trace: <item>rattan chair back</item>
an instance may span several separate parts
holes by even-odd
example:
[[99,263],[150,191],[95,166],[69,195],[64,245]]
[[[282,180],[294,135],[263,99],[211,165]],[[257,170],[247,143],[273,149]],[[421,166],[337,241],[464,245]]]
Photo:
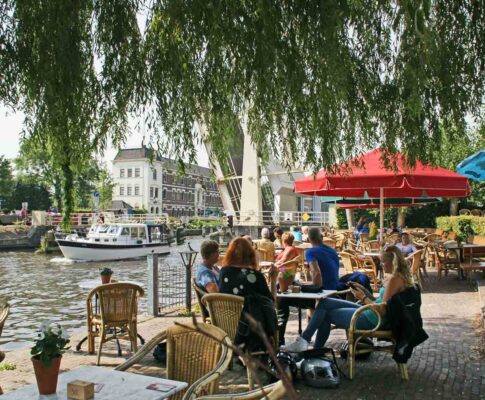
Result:
[[227,334],[219,328],[209,324],[196,324],[188,323],[183,326],[173,326],[155,336],[143,346],[140,350],[124,363],[114,369],[122,372],[143,360],[147,355],[151,354],[154,348],[163,341],[167,341],[167,378],[187,382],[190,386],[185,390],[170,396],[170,400],[186,399],[195,399],[201,396],[217,392],[219,378],[228,367],[232,358],[232,343]]
[[220,328],[227,333],[232,342],[234,341],[241,314],[244,304],[244,298],[240,296],[218,293],[211,293],[204,296],[203,295],[202,302],[207,308],[211,320],[211,324]]
[[339,254],[342,261],[343,267],[344,265],[345,274],[349,274],[354,272],[355,266],[354,259],[353,261],[354,256],[351,254],[347,252],[340,252]]
[[[194,398],[194,400],[278,400],[283,399],[286,393],[286,388],[281,380],[277,382],[248,392],[238,393],[230,393],[211,395]],[[192,400],[192,398],[187,398],[187,400]]]
[[203,322],[206,323],[210,320],[209,313],[202,301],[203,296],[207,294],[207,292],[200,287],[196,282],[195,278],[192,278],[192,287],[195,293],[200,309]]

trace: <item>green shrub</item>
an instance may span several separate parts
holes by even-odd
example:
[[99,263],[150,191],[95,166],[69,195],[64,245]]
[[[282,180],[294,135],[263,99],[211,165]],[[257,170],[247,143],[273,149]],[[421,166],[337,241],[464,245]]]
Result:
[[481,217],[471,216],[453,216],[449,217],[440,217],[436,218],[436,227],[445,231],[453,231],[457,233],[460,240],[465,241],[470,235],[485,236],[485,218]]
[[146,209],[144,208],[135,208],[131,211],[136,215],[143,214],[143,215],[148,213]]

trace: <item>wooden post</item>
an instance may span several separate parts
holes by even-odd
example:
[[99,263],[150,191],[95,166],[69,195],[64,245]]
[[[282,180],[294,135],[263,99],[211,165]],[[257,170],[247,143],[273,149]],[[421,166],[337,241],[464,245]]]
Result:
[[159,315],[159,282],[158,259],[158,255],[150,254],[147,257],[147,311],[148,315],[156,317]]

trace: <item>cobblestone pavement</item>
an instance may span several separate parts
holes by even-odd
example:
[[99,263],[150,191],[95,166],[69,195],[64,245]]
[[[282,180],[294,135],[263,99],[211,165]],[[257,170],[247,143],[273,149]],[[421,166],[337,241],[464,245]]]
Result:
[[[401,381],[397,367],[389,353],[373,353],[369,360],[358,362],[354,381],[343,380],[340,388],[334,390],[310,389],[297,384],[302,399],[407,399],[485,399],[485,354],[481,316],[479,316],[479,304],[476,286],[464,281],[456,280],[456,274],[450,272],[449,276],[437,280],[435,272],[431,272],[425,282],[425,290],[422,296],[422,314],[424,321],[424,327],[430,338],[415,350],[408,364],[410,381],[406,382]],[[339,348],[345,337],[342,331],[333,331],[329,345],[334,348]],[[345,373],[347,367],[346,362],[340,364]]]
[[[430,337],[426,342],[416,349],[408,365],[410,382],[401,382],[396,364],[388,353],[374,353],[369,360],[358,362],[355,378],[351,381],[343,379],[340,387],[334,390],[314,389],[305,386],[300,382],[296,382],[295,386],[301,399],[417,399],[485,399],[485,353],[483,332],[481,328],[482,321],[479,315],[479,302],[476,287],[467,282],[457,280],[455,273],[438,281],[434,272],[430,272],[430,276],[425,280],[422,313],[426,330]],[[0,371],[0,384],[6,393],[26,384],[35,382],[28,349],[20,349],[7,354],[7,361],[16,365],[16,371]],[[233,392],[247,390],[246,372],[236,363],[232,371],[228,371],[222,379],[220,389],[225,392]],[[188,321],[183,318],[156,318],[147,320],[139,324],[139,332],[147,339],[177,320]],[[82,365],[94,365],[96,357],[85,353],[86,345],[80,353],[69,351],[63,358],[61,372]],[[105,345],[101,361],[103,366],[112,367],[122,362],[123,358],[117,358],[115,344],[111,342]],[[159,375],[161,371],[149,356],[143,366],[137,367],[133,372]],[[346,337],[341,329],[332,332],[329,343],[331,347],[338,349]],[[297,331],[296,312],[288,324],[287,339],[292,341]],[[347,372],[347,366],[345,360],[338,360],[342,370]],[[83,334],[79,334],[71,339],[74,346]],[[122,342],[123,350],[127,350],[127,342]],[[124,352],[125,357],[130,355]]]

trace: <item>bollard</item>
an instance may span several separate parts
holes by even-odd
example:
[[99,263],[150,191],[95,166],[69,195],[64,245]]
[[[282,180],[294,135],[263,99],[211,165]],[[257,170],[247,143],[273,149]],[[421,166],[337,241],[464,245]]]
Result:
[[180,252],[181,258],[186,270],[186,308],[190,313],[192,302],[192,288],[191,284],[192,274],[192,267],[195,261],[198,252],[191,249],[190,243],[188,243],[189,251],[184,251]]
[[147,257],[147,313],[151,316],[157,317],[159,314],[159,280],[158,259],[158,255],[150,254]]

